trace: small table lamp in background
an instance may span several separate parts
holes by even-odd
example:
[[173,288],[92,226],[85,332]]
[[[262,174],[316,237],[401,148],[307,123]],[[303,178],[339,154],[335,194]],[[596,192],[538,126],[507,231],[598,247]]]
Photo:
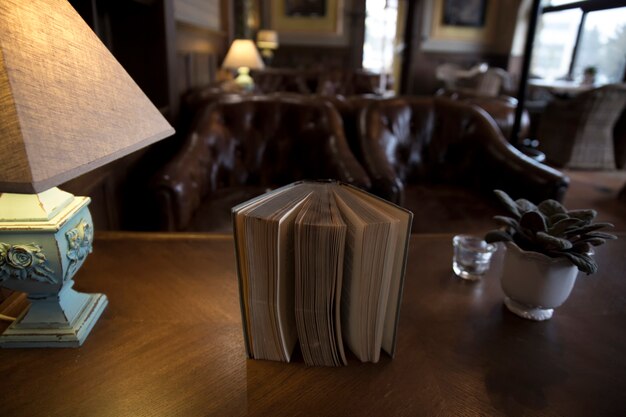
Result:
[[254,87],[254,82],[250,74],[250,69],[264,69],[264,64],[253,41],[246,39],[235,39],[231,45],[222,65],[225,68],[235,69],[239,72],[235,82],[247,91],[251,91]]
[[274,55],[274,50],[278,49],[279,44],[278,39],[278,33],[273,30],[260,30],[257,34],[257,39],[256,43],[266,64],[270,65]]
[[14,290],[27,292],[31,305],[27,313],[17,318],[0,337],[1,347],[74,347],[82,344],[107,304],[104,294],[83,294],[73,290],[73,277],[92,249],[93,231],[92,218],[87,208],[89,197],[76,197],[55,187],[60,184],[173,134],[174,130],[66,0],[1,0],[0,5],[0,193],[0,285]]

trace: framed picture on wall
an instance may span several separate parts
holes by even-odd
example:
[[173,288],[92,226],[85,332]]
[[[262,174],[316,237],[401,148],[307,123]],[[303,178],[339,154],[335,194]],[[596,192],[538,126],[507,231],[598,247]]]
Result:
[[327,0],[285,0],[285,15],[291,17],[311,17],[313,18],[326,16],[327,10]]
[[452,42],[461,44],[486,45],[492,44],[495,40],[497,22],[498,2],[486,0],[432,0],[428,3],[432,6],[431,18],[429,19],[430,31],[428,38],[429,42]]
[[342,35],[343,31],[343,17],[342,0],[272,0],[270,13],[272,29],[276,30],[281,34],[292,34],[336,37]]
[[445,25],[467,27],[484,27],[486,20],[487,0],[443,0],[443,19],[442,23]]

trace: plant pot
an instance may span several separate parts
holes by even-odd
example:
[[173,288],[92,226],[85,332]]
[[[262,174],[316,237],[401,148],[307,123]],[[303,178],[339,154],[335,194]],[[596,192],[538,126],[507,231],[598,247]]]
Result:
[[511,242],[505,242],[507,250],[505,257],[501,282],[502,288],[506,296],[504,302],[508,309],[519,316],[527,319],[539,321],[550,319],[553,314],[553,309],[563,304],[571,292],[576,280],[578,269],[567,258],[552,258],[537,252],[530,252],[522,250],[515,244]]

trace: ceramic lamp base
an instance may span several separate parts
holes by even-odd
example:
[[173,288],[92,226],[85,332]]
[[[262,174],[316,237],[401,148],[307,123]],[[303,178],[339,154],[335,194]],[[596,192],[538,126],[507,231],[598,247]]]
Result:
[[88,207],[89,197],[77,197],[56,188],[37,194],[0,194],[0,285],[12,290],[27,293],[31,307],[17,319],[0,337],[0,347],[78,347],[82,345],[97,320],[108,303],[106,296],[99,294],[84,294],[73,290],[73,278],[92,251],[93,235],[93,223]]
[[107,296],[100,294],[89,294],[79,293],[70,289],[66,297],[71,298],[70,302],[74,304],[78,303],[81,305],[70,305],[70,309],[74,310],[73,317],[64,323],[42,324],[29,323],[29,316],[36,312],[36,306],[23,314],[0,336],[0,348],[57,348],[78,347],[82,345],[100,316],[108,304]]
[[544,309],[539,307],[526,305],[518,302],[508,297],[505,296],[504,303],[509,310],[513,313],[523,318],[536,321],[541,321],[548,320],[552,317],[554,310],[549,308]]

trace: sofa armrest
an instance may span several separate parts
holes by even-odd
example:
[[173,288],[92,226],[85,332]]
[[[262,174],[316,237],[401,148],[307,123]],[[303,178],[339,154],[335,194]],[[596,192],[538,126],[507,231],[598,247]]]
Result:
[[170,231],[185,230],[203,199],[217,188],[217,176],[219,169],[219,162],[210,144],[216,142],[216,138],[211,136],[203,137],[196,132],[192,132],[183,147],[173,159],[158,172],[151,184],[158,205],[160,224],[161,229]]
[[359,117],[359,129],[360,133],[358,139],[360,143],[361,156],[371,180],[373,193],[394,203],[401,205],[404,201],[404,185],[401,179],[397,174],[390,160],[385,153],[386,147],[386,135],[390,134],[379,121],[381,117],[380,110],[375,106],[369,106],[362,111]]
[[515,198],[525,198],[532,201],[538,202],[549,198],[562,201],[569,184],[569,178],[564,174],[525,155],[510,144],[502,135],[494,120],[490,117],[486,111],[474,105],[469,109],[476,128],[470,133],[471,139],[479,142],[482,156],[481,166],[477,168],[482,172],[480,187],[484,189],[502,189]]

